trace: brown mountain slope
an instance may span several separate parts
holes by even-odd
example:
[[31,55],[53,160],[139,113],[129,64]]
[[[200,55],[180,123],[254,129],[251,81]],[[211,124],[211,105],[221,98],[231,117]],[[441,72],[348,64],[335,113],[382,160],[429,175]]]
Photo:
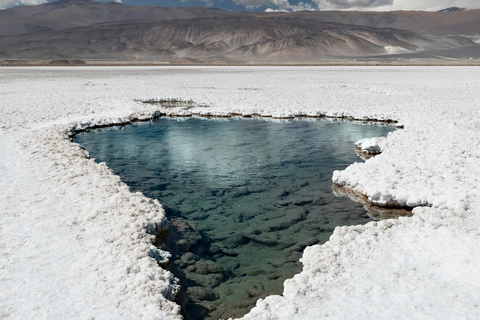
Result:
[[121,21],[147,21],[154,20],[159,21],[166,20],[217,17],[248,17],[267,18],[282,16],[295,17],[303,19],[375,27],[389,27],[423,33],[441,35],[467,35],[480,34],[480,10],[467,10],[448,12],[399,11],[393,12],[366,12],[332,11],[281,13],[256,13],[250,12],[234,13],[212,8],[174,8],[151,6],[141,6],[125,5],[117,3],[102,3],[90,0],[63,0],[36,6],[22,6],[0,11],[0,35],[10,35],[52,29],[57,30],[106,22]]
[[334,57],[352,57],[414,52],[444,48],[451,48],[474,45],[470,40],[459,37],[426,36],[407,31],[384,28],[376,28],[320,22],[316,20],[282,16],[257,18],[251,15],[235,18],[205,18],[152,22],[115,22],[68,29],[61,31],[46,31],[21,35],[0,37],[0,58],[9,59],[101,59],[169,61],[182,58],[210,61],[219,59],[240,62],[313,62]]
[[12,35],[53,29],[54,30],[62,30],[68,28],[88,25],[105,22],[120,21],[129,21],[133,20],[140,21],[155,20],[160,21],[164,20],[185,19],[200,17],[219,17],[230,16],[229,12],[213,8],[197,8],[195,7],[175,8],[152,6],[141,6],[125,5],[113,2],[107,3],[103,3],[90,0],[62,0],[41,5],[33,6],[20,6],[5,10],[0,10],[0,35]]
[[325,22],[333,22],[374,27],[387,27],[412,31],[422,33],[440,35],[480,35],[480,9],[475,10],[468,10],[449,12],[398,11],[392,12],[352,12],[346,11],[312,12],[296,12],[291,15],[307,19],[313,19]]

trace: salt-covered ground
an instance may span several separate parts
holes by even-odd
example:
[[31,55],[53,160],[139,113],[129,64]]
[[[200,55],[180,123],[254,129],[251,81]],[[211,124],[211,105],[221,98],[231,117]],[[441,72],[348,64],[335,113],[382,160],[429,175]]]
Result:
[[272,296],[260,301],[244,319],[456,319],[480,319],[480,249],[480,92],[479,67],[225,67],[93,68],[0,68],[0,149],[2,153],[0,160],[0,316],[7,319],[64,318],[101,319],[179,319],[179,308],[170,300],[177,289],[171,273],[159,268],[153,256],[161,256],[150,244],[155,233],[164,227],[165,217],[159,203],[130,191],[106,166],[89,159],[81,148],[71,142],[67,134],[73,128],[121,122],[140,117],[148,118],[159,107],[137,103],[136,99],[180,98],[193,101],[199,106],[187,111],[168,109],[172,112],[212,114],[256,114],[284,117],[295,115],[321,115],[373,119],[394,119],[405,125],[382,142],[382,154],[362,164],[358,163],[334,175],[335,182],[367,195],[373,204],[423,206],[415,208],[413,217],[370,223],[364,226],[338,227],[327,244],[307,248],[302,259],[304,271],[285,283],[284,296]]

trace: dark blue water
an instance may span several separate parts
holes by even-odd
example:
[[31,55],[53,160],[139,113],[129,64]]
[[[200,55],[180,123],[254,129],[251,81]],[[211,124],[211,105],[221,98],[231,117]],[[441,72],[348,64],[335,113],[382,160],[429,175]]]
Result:
[[150,197],[159,199],[166,209],[170,222],[169,232],[162,246],[173,254],[170,269],[181,281],[183,292],[178,301],[184,306],[185,317],[192,319],[216,319],[241,316],[254,306],[257,299],[272,294],[280,294],[283,289],[283,281],[302,270],[299,259],[305,246],[327,241],[336,226],[366,223],[370,220],[363,207],[345,197],[335,197],[332,192],[332,172],[362,160],[356,155],[354,144],[358,139],[383,136],[395,129],[388,126],[322,120],[268,121],[263,119],[215,120],[189,118],[185,119],[164,119],[114,128],[94,130],[76,135],[76,141],[85,147],[98,162],[105,162],[135,191],[140,191]]

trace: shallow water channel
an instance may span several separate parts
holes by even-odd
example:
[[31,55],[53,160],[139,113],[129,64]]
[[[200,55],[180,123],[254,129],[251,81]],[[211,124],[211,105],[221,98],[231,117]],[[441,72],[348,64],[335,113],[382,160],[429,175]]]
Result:
[[180,280],[182,292],[179,298],[186,319],[217,319],[242,316],[254,306],[257,299],[273,294],[282,294],[284,280],[301,271],[299,259],[305,246],[327,241],[336,226],[367,223],[370,219],[363,206],[345,197],[336,197],[332,191],[332,171],[346,168],[350,163],[362,161],[356,154],[354,144],[358,139],[384,136],[396,128],[389,126],[327,120],[311,120],[277,121],[257,118],[247,119],[162,118],[154,121],[104,129],[98,129],[78,134],[75,139],[99,162],[105,162],[134,190],[157,199],[164,205],[170,222],[169,232],[162,246],[173,254],[169,268]]

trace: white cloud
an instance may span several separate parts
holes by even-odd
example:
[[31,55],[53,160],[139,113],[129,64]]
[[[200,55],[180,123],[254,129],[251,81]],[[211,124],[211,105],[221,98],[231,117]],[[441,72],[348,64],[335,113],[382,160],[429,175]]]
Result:
[[480,0],[312,0],[294,5],[290,4],[288,0],[234,0],[235,3],[240,4],[250,9],[259,7],[263,5],[268,6],[268,11],[285,11],[308,10],[351,10],[374,11],[412,10],[436,11],[445,8],[454,6],[464,8],[475,9],[480,8]]
[[[480,9],[480,0],[306,0],[297,4],[292,4],[287,0],[232,0],[237,4],[244,6],[248,9],[253,9],[262,6],[267,6],[269,11],[287,11],[310,10],[352,10],[375,11],[412,10],[436,11],[445,8],[454,6],[463,8],[476,9]],[[39,5],[53,0],[0,0],[0,9],[4,9],[21,5]],[[197,0],[200,2],[204,2],[206,6],[212,6],[213,0]],[[112,1],[122,3],[122,0],[97,0],[101,2],[108,2]],[[180,0],[181,3],[189,0]]]
[[382,11],[405,10],[412,10],[435,11],[450,7],[457,7],[473,9],[480,8],[480,0],[400,0],[311,0],[317,4],[320,10],[363,10]]
[[47,0],[0,0],[0,9],[4,9],[16,6],[23,5],[34,5],[43,4],[47,2]]
[[480,9],[480,1],[476,0],[421,0],[423,1],[415,0],[394,0],[391,6],[378,7],[379,10],[413,10],[436,11],[450,7],[456,7],[472,9]]
[[267,12],[289,12],[288,10],[284,9],[276,9],[268,8],[264,11]]
[[234,0],[235,4],[240,4],[244,6],[249,9],[253,9],[264,5],[270,7],[265,10],[267,12],[284,12],[306,10],[316,10],[316,6],[315,3],[309,2],[300,2],[297,4],[293,5],[287,0]]
[[393,4],[394,0],[312,0],[317,3],[319,10],[355,10],[365,8],[374,8],[382,6],[388,6]]
[[[0,10],[22,5],[36,5],[43,4],[48,2],[52,2],[52,0],[0,0]],[[111,2],[122,3],[122,0],[97,0],[95,1],[104,2]]]

